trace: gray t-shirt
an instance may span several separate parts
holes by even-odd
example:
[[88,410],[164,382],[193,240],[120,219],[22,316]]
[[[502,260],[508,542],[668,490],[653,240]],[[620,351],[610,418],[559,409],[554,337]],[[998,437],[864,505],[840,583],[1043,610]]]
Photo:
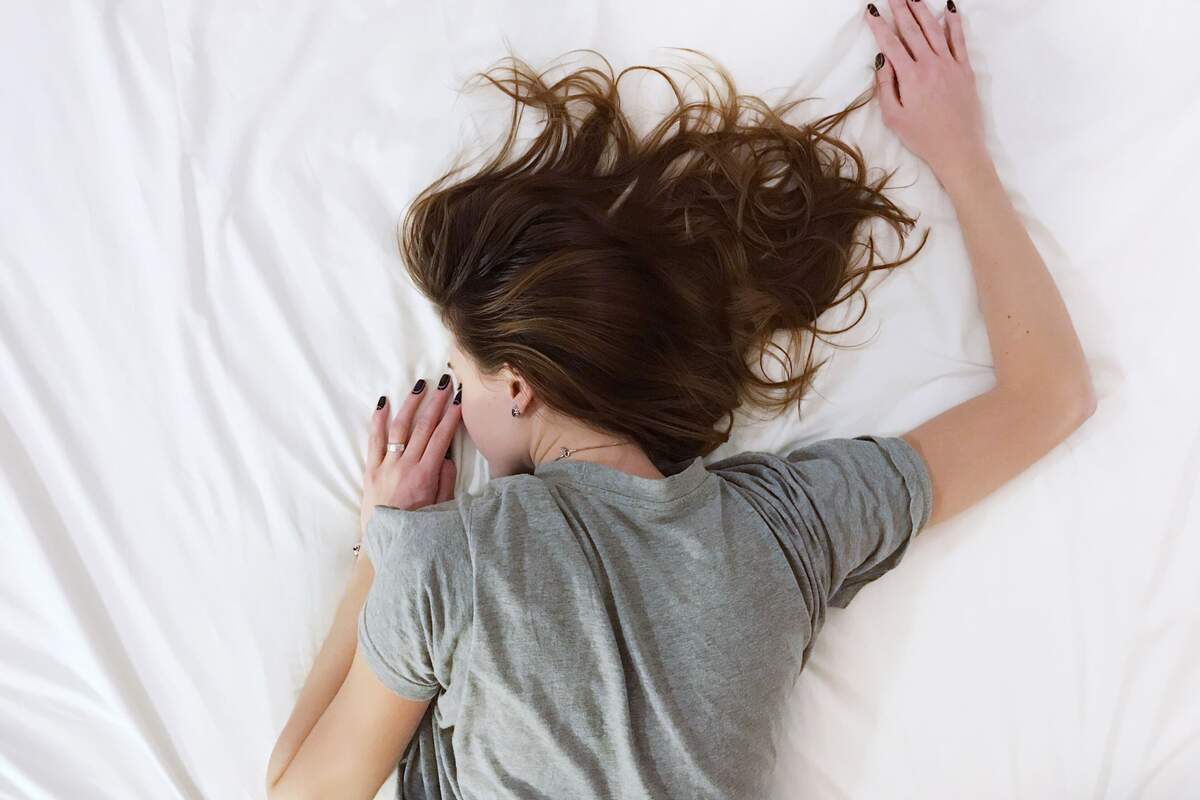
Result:
[[864,436],[817,441],[785,455],[747,452],[705,465],[701,458],[669,465],[664,479],[641,478],[597,463],[567,459],[539,464],[533,473],[494,478],[481,492],[413,511],[377,506],[364,535],[364,547],[377,573],[358,620],[359,644],[378,677],[401,696],[435,699],[400,763],[397,798],[756,798],[765,796],[785,700],[830,606],[843,607],[866,584],[895,566],[932,511],[932,487],[925,462],[901,437]]

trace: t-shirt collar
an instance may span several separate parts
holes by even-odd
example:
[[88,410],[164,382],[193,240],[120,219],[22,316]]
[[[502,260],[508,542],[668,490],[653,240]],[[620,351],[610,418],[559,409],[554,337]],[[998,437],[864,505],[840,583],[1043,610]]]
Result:
[[633,497],[658,501],[671,501],[693,490],[709,475],[701,456],[677,462],[668,462],[659,466],[665,477],[660,479],[637,476],[597,462],[570,459],[553,460],[536,465],[533,474],[540,478],[583,486],[603,489]]

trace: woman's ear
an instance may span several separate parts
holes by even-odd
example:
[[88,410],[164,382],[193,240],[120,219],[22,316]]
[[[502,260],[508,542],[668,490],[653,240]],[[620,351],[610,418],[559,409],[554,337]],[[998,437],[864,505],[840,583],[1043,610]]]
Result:
[[527,410],[535,397],[531,386],[517,371],[506,364],[502,368],[511,404],[523,415]]

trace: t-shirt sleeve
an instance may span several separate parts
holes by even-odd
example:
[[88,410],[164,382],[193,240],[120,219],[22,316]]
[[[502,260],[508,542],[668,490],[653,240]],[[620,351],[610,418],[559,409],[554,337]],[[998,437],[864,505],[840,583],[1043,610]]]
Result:
[[378,679],[401,696],[419,700],[432,699],[449,686],[453,663],[468,638],[473,618],[473,569],[466,531],[466,508],[456,499],[412,511],[377,505],[365,529],[361,550],[370,558],[375,575],[358,618],[358,645]]
[[923,528],[932,511],[932,482],[925,461],[902,437],[863,435],[851,438],[831,438],[801,446],[782,456],[765,453],[743,454],[738,470],[740,482],[749,490],[756,505],[767,510],[770,520],[779,521],[792,545],[800,551],[816,590],[830,605],[844,608],[863,586],[883,575],[901,560],[912,537]]

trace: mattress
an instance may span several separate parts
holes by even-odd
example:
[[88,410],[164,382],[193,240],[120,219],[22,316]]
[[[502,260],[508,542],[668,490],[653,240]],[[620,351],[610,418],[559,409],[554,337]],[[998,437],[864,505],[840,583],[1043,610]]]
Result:
[[[0,695],[0,797],[262,798],[266,760],[327,630],[351,568],[367,423],[376,398],[440,373],[447,334],[405,277],[393,235],[406,204],[468,142],[498,137],[505,107],[494,95],[458,92],[467,78],[511,50],[537,66],[584,46],[601,51],[615,65],[684,63],[677,47],[697,48],[722,62],[746,93],[813,97],[804,114],[834,112],[870,85],[875,45],[857,4],[635,0],[408,3],[380,0],[328,3],[130,2],[6,4],[0,35]],[[778,780],[785,798],[1174,798],[1200,795],[1200,364],[1196,141],[1200,141],[1200,64],[1192,58],[1196,4],[961,0],[996,165],[1068,305],[1094,375],[1099,410],[1062,444],[976,506],[919,536],[900,567],[863,590],[847,610],[833,610],[789,703]],[[919,258],[870,284],[867,316],[843,336],[802,407],[774,419],[742,412],[734,437],[706,461],[751,448],[778,451],[829,436],[900,433],[994,385],[988,340],[955,212],[933,175],[885,128],[875,104],[854,113],[841,130],[879,169],[897,169],[892,197],[932,232]],[[459,436],[460,491],[477,492],[487,480],[486,462]],[[650,77],[623,80],[631,104],[651,114],[664,88]]]

